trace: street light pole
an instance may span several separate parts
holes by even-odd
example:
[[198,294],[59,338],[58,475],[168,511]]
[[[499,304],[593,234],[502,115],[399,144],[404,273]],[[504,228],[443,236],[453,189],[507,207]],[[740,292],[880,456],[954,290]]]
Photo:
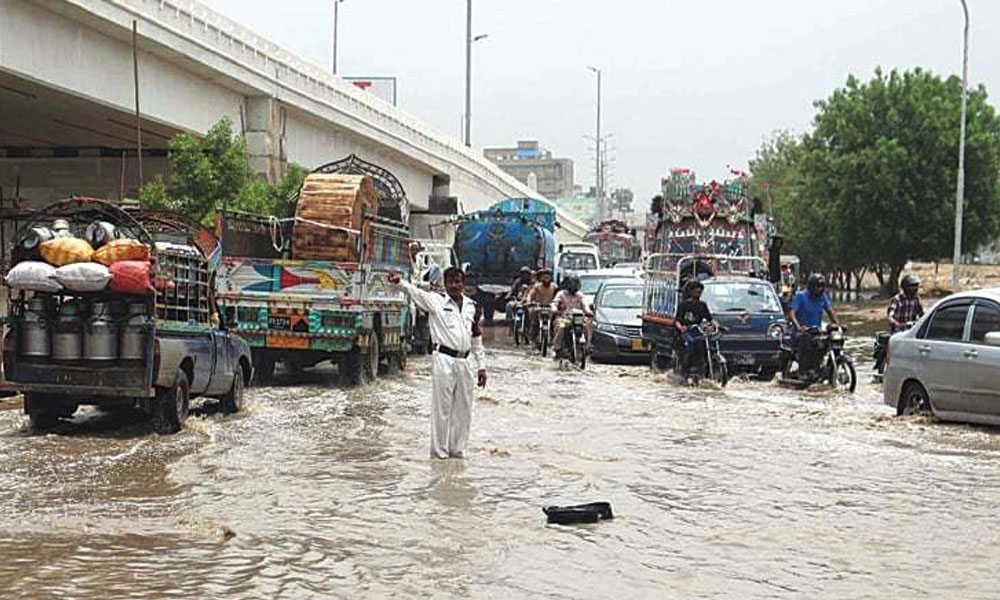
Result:
[[337,65],[338,27],[339,27],[339,4],[346,0],[333,0],[334,8],[333,33],[332,48],[332,72],[335,76],[338,72]]
[[962,82],[961,115],[959,146],[959,156],[957,180],[955,230],[952,285],[956,290],[959,282],[959,266],[961,262],[964,195],[965,163],[965,146],[968,90],[967,83],[968,58],[969,16],[966,0],[961,0],[964,16]]
[[467,147],[471,147],[471,57],[473,37],[472,36],[472,0],[467,0],[466,55],[466,74],[465,97],[465,121],[464,142]]
[[604,219],[605,207],[603,188],[603,172],[601,148],[601,94],[602,72],[599,68],[592,67],[587,68],[597,74],[596,130],[595,143],[595,193],[597,194],[598,206],[598,218]]

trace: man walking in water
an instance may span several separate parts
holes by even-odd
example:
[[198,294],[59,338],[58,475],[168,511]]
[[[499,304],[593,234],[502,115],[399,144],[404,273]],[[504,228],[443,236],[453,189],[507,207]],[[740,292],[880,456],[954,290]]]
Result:
[[473,368],[477,372],[478,386],[485,387],[487,380],[482,339],[481,310],[472,299],[464,296],[464,273],[456,267],[450,267],[444,271],[445,296],[426,292],[401,279],[398,273],[390,273],[387,278],[390,284],[406,293],[418,307],[428,313],[430,334],[434,351],[432,357],[431,450],[431,458],[461,458],[469,436],[474,386]]

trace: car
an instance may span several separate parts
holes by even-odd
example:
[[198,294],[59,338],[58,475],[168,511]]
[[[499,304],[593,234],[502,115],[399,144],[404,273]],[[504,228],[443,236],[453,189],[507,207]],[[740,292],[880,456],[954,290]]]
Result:
[[883,387],[884,402],[895,408],[899,415],[928,410],[941,420],[1000,425],[1000,287],[954,294],[942,300],[910,329],[890,337]]
[[642,340],[642,329],[641,314],[643,303],[643,283],[636,281],[609,280],[601,285],[594,302],[595,315],[591,343],[592,359],[599,361],[622,360],[640,360],[644,362],[649,360],[650,346]]
[[781,366],[781,342],[787,331],[788,326],[779,296],[769,282],[757,278],[738,276],[708,278],[703,283],[705,287],[702,298],[707,304],[713,316],[725,329],[720,342],[721,350],[726,359],[730,374],[742,374],[754,375],[763,380],[771,380]]
[[609,282],[627,282],[632,283],[640,281],[636,276],[627,271],[620,270],[616,268],[611,268],[607,269],[597,269],[577,274],[581,285],[580,290],[589,306],[593,307],[593,303],[596,295],[602,284]]

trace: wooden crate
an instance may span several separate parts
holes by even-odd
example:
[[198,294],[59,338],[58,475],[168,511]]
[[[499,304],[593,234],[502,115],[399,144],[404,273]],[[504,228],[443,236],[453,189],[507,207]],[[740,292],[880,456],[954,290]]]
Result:
[[360,258],[356,235],[321,226],[325,225],[348,228],[360,232],[367,248],[372,244],[372,232],[370,224],[362,215],[377,216],[377,194],[372,180],[369,176],[313,173],[306,177],[297,204],[292,243],[292,258],[304,260],[323,260],[341,262],[358,262]]

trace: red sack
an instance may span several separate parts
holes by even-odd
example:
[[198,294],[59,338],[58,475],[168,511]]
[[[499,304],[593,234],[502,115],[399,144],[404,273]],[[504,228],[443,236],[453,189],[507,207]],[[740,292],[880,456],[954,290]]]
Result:
[[113,263],[108,268],[112,276],[107,288],[115,292],[140,295],[150,295],[155,292],[150,279],[150,262],[139,260],[126,260]]

